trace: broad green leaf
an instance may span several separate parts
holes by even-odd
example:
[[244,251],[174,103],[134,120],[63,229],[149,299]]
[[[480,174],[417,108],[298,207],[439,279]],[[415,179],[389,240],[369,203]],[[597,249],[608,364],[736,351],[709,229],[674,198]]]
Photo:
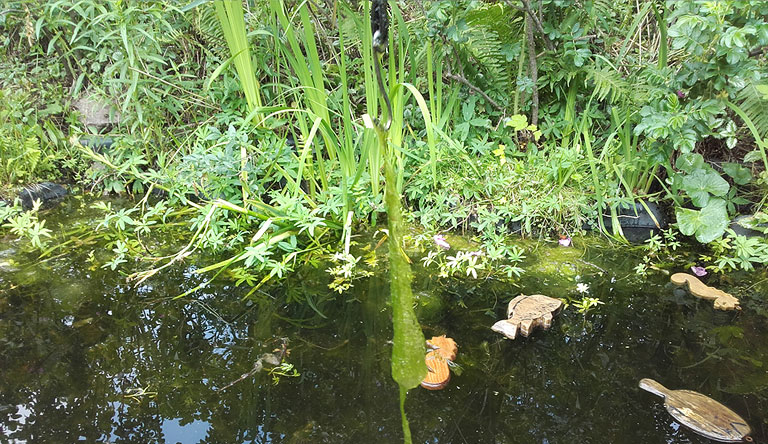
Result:
[[729,222],[724,199],[713,198],[709,200],[708,205],[701,210],[694,210],[682,208],[677,208],[676,213],[677,223],[681,233],[688,236],[694,235],[699,242],[704,243],[708,243],[721,236],[725,231]]
[[730,186],[718,173],[711,169],[698,169],[691,174],[684,177],[682,183],[682,188],[689,196],[694,204],[699,207],[705,207],[708,203],[710,194],[716,196],[724,196],[728,191]]
[[526,128],[528,125],[527,117],[524,115],[517,114],[511,116],[505,125],[514,129],[514,131],[520,131]]
[[680,232],[684,235],[691,236],[695,233],[696,229],[700,224],[701,216],[701,211],[683,208],[678,208],[676,211],[676,218]]
[[736,184],[743,185],[749,183],[752,177],[751,175],[751,171],[737,163],[724,163],[722,167],[724,172],[729,175],[733,179]]
[[704,168],[704,160],[701,154],[694,153],[687,153],[679,156],[676,162],[675,166],[679,169],[689,174],[697,170]]
[[718,199],[712,198],[706,207],[701,210],[701,225],[696,232],[696,237],[699,242],[708,243],[721,236],[725,231],[728,226],[729,222],[726,206],[726,202],[722,199]]

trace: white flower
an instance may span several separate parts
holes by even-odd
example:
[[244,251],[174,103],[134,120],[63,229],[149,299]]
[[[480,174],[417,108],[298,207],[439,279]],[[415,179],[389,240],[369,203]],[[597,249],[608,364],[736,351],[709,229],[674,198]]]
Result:
[[587,284],[583,283],[578,283],[576,287],[576,290],[580,293],[585,293],[589,290],[589,286]]

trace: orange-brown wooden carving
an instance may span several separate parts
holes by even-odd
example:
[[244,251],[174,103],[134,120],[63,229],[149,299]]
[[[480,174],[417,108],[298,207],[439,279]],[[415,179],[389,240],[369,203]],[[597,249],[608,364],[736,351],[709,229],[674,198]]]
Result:
[[426,356],[425,360],[428,370],[427,375],[420,385],[423,387],[430,390],[440,390],[447,386],[450,379],[450,374],[449,363],[456,359],[457,349],[457,345],[454,340],[443,335],[444,336],[436,336],[426,342],[429,350]]
[[705,299],[714,301],[714,308],[721,310],[740,310],[739,301],[737,298],[721,290],[708,286],[703,283],[695,276],[685,273],[675,273],[670,278],[672,283],[681,287],[685,286],[694,296]]

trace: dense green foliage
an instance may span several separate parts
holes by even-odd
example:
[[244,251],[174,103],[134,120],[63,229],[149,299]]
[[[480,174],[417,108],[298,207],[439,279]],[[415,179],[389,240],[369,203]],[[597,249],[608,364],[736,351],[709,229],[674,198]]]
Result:
[[[385,69],[393,110],[388,146],[408,215],[429,236],[442,231],[468,229],[478,236],[488,263],[512,276],[520,253],[504,241],[510,230],[543,237],[569,236],[590,227],[620,236],[619,213],[637,202],[661,201],[680,233],[711,245],[716,258],[739,257],[747,259],[712,263],[713,269],[744,268],[767,261],[765,255],[733,251],[743,241],[728,225],[739,214],[760,214],[768,187],[768,18],[768,5],[760,0],[700,1],[557,0],[488,2],[466,1],[390,2],[391,27]],[[141,236],[175,213],[191,227],[192,238],[171,262],[198,249],[227,252],[229,259],[204,269],[231,272],[239,282],[257,287],[292,270],[298,260],[312,261],[315,253],[335,252],[350,211],[355,224],[376,226],[383,214],[383,153],[366,118],[382,115],[373,68],[367,2],[332,1],[329,8],[285,0],[164,2],[160,1],[10,0],[0,10],[0,193],[10,197],[13,186],[56,177],[86,189],[145,196],[134,210],[118,215],[106,207],[104,228],[116,230],[111,268],[142,252]],[[75,105],[84,96],[109,105],[115,122],[98,128],[85,124]],[[5,230],[29,234],[38,216],[24,227],[18,211],[0,207]],[[90,148],[77,141],[96,132],[108,134],[116,141],[110,148]],[[44,246],[45,236],[27,234],[37,246]],[[136,278],[145,279],[164,267],[162,263]],[[766,241],[756,238],[756,251],[765,251]]]

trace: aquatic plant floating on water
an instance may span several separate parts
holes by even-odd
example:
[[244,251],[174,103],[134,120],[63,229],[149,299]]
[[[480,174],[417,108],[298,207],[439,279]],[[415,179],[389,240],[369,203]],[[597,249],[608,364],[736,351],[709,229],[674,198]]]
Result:
[[408,444],[412,442],[410,429],[405,413],[405,399],[408,390],[419,385],[427,373],[424,357],[425,353],[424,349],[425,339],[414,310],[413,295],[411,287],[412,277],[409,261],[402,248],[404,228],[401,197],[397,189],[397,178],[394,165],[395,158],[393,150],[388,141],[393,111],[392,106],[384,80],[380,58],[385,53],[388,40],[388,3],[383,0],[373,0],[371,8],[371,22],[373,63],[380,95],[385,101],[386,120],[377,118],[373,126],[379,142],[379,149],[382,156],[385,180],[385,188],[384,199],[387,211],[389,235],[390,290],[392,307],[393,341],[391,364],[392,376],[399,386],[401,419],[404,443]]
[[577,283],[576,290],[578,292],[583,294],[588,292],[589,288],[589,285],[584,283]]

